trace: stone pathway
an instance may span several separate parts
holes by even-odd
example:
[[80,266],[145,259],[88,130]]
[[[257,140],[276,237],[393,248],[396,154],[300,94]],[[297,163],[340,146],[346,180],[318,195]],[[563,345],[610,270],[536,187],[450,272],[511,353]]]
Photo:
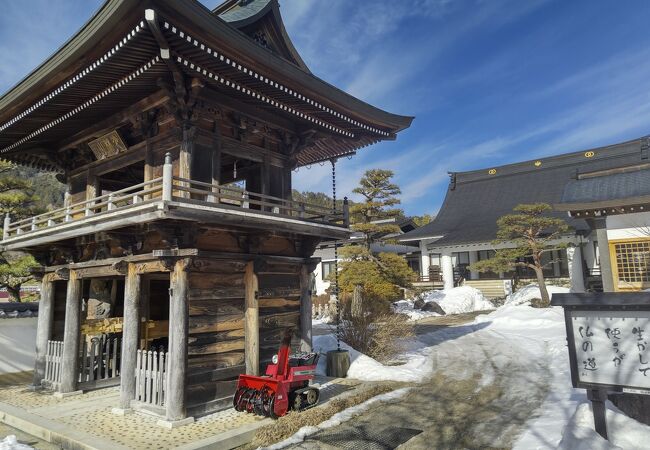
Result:
[[482,327],[461,324],[471,321],[476,314],[471,314],[461,318],[429,318],[417,325],[418,339],[433,349],[431,355],[435,369],[431,379],[413,388],[408,394],[392,402],[375,405],[365,412],[338,426],[319,432],[300,444],[290,447],[298,449],[465,449],[510,448],[520,433],[526,421],[531,418],[546,396],[549,388],[546,383],[548,367],[544,361],[533,361],[519,350],[514,349],[508,341],[491,332],[478,332]]
[[[255,415],[237,412],[233,408],[197,419],[194,423],[174,429],[167,429],[156,425],[158,418],[142,414],[115,415],[111,411],[119,402],[119,387],[114,387],[91,391],[82,395],[57,399],[48,392],[27,389],[28,379],[10,380],[0,380],[0,420],[5,412],[11,415],[12,411],[31,418],[29,422],[51,424],[57,433],[69,435],[75,439],[98,448],[117,449],[170,449],[193,445],[226,433],[235,433],[240,429],[246,429],[269,420]],[[342,393],[355,388],[358,383],[353,380],[323,379],[316,380],[325,385],[322,391],[322,401],[326,401]],[[15,429],[0,423],[0,436],[16,434],[21,441],[28,442],[37,448],[50,449],[59,448],[26,433],[17,434]],[[38,434],[35,427],[33,433]]]

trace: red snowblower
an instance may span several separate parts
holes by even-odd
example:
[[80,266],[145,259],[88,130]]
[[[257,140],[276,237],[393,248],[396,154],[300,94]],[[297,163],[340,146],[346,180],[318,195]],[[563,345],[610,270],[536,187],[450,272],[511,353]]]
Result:
[[314,377],[319,357],[319,353],[303,353],[295,355],[290,355],[290,347],[293,330],[287,329],[278,352],[267,367],[265,376],[239,375],[237,387],[233,400],[233,406],[237,410],[273,418],[284,416],[291,407],[295,412],[315,406],[319,399],[319,391],[317,387],[309,384]]

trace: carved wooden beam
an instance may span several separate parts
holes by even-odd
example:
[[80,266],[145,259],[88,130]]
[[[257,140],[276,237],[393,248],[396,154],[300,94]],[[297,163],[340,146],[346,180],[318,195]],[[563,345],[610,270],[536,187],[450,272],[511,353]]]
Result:
[[58,278],[62,280],[69,280],[70,274],[70,270],[67,268],[59,268],[55,270],[55,273]]

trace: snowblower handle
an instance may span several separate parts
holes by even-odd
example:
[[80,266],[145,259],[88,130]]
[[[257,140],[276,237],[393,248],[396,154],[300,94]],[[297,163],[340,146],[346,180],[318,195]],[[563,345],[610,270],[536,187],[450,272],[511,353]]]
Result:
[[280,348],[277,355],[278,356],[277,371],[275,375],[279,379],[285,379],[288,373],[289,361],[289,357],[291,350],[291,341],[293,333],[293,328],[286,328],[284,336]]

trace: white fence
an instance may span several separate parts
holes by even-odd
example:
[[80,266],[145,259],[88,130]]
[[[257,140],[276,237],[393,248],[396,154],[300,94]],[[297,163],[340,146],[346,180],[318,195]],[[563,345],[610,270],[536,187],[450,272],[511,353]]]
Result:
[[137,350],[136,377],[136,390],[135,399],[141,402],[159,406],[163,406],[166,392],[167,354],[164,352]]
[[44,381],[51,383],[60,383],[61,379],[61,373],[63,349],[63,341],[55,341],[49,340],[47,346],[45,361],[46,361]]
[[95,382],[101,380],[106,380],[119,377],[120,375],[119,367],[121,351],[121,338],[109,338],[106,334],[99,337],[93,337],[89,342],[85,340],[82,341],[82,352],[79,367],[79,383]]

